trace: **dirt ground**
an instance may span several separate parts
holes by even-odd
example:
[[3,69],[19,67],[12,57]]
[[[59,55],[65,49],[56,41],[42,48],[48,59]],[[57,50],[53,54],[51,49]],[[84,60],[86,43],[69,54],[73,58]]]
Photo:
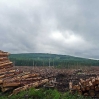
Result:
[[53,67],[45,67],[39,66],[39,67],[23,66],[15,66],[14,68],[24,71],[34,72],[35,73],[39,73],[42,77],[43,78],[53,79],[55,81],[54,85],[54,89],[55,88],[60,91],[63,92],[65,92],[69,90],[69,82],[71,81],[74,83],[72,84],[76,84],[78,83],[80,78],[85,79],[92,77],[94,77],[99,76],[99,67],[86,67],[78,69],[64,69],[66,68],[61,69]]

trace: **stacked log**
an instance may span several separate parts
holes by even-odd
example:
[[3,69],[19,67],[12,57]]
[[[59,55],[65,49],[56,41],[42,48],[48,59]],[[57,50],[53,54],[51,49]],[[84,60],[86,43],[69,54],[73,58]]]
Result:
[[8,58],[9,53],[8,52],[4,52],[0,50],[0,69],[4,68],[2,69],[7,68],[9,68],[13,66],[13,64]]
[[16,69],[13,68],[13,64],[8,58],[9,53],[8,52],[4,52],[0,50],[0,87],[2,92],[5,92],[11,90],[14,92],[11,94],[15,94],[23,90],[29,89],[29,88],[33,87],[37,87],[42,85],[46,83],[47,81],[48,83],[48,79],[43,79],[40,75],[39,73],[26,72]]
[[73,85],[73,83],[71,82],[69,82],[69,88],[72,93],[78,92],[78,94],[86,96],[96,97],[99,98],[99,79],[98,75],[95,79],[95,77],[91,77],[91,78],[85,80],[81,79],[80,80],[78,84],[77,85]]
[[14,89],[12,94],[16,94],[20,92],[21,91],[27,90],[28,89],[32,87],[37,87],[42,85],[48,82],[48,79],[46,79],[32,83],[26,85],[18,88]]

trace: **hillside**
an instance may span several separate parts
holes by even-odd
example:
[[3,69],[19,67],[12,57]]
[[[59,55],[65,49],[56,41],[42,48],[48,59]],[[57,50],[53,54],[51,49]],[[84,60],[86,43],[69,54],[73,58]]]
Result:
[[83,60],[81,59],[86,60],[85,58],[81,58],[67,55],[61,55],[55,54],[41,53],[22,53],[20,54],[10,54],[10,56],[8,57],[13,58],[20,58],[24,59],[22,58],[29,59],[50,59],[48,58],[55,59],[61,59],[64,60],[62,59],[69,60],[67,59],[72,60]]
[[66,55],[51,54],[45,53],[23,53],[19,54],[11,54],[9,57],[10,60],[16,63],[14,64],[18,66],[18,65],[22,66],[26,65],[27,67],[27,65],[32,66],[34,65],[39,66],[47,66],[49,65],[54,66],[52,65],[57,66],[61,66],[59,65],[63,66],[72,65],[72,66],[79,65],[84,66],[82,65],[91,66],[99,66],[99,60],[95,60],[83,58],[77,57]]

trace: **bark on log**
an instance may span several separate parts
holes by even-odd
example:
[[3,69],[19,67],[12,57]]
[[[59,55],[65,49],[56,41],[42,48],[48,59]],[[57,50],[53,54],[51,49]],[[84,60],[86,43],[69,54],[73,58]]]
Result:
[[78,89],[77,88],[76,86],[78,85],[75,85],[71,88],[74,90]]
[[17,71],[15,70],[14,68],[13,70],[9,70],[8,73],[13,73]]
[[4,63],[7,63],[12,62],[8,59],[6,60],[0,61],[0,65]]
[[[11,82],[12,79],[15,74],[14,73],[10,73],[10,74],[1,75],[0,78],[0,83],[1,85],[4,81],[4,83],[7,82]],[[8,79],[10,80],[7,80]]]
[[21,82],[6,82],[8,83],[3,83],[2,87],[15,87],[21,85]]
[[7,87],[5,88],[3,87],[1,88],[2,92],[6,92],[6,91],[14,89],[13,87]]
[[79,85],[77,85],[76,88],[78,90],[80,90],[81,89]]
[[[6,82],[14,82],[14,81],[20,81],[23,80],[23,81],[26,81],[27,78],[27,81],[30,79],[36,81],[36,80],[40,80],[41,78],[40,77],[38,78],[38,74],[37,73],[36,74],[30,74],[30,72],[23,73],[22,72],[20,73],[17,76],[16,73],[9,73],[10,74],[5,76],[6,77],[5,79],[2,79],[5,84]],[[7,78],[7,77],[9,77]],[[12,76],[12,77],[11,76]],[[35,78],[34,78],[35,77]]]
[[13,87],[18,86],[22,85],[20,86],[27,84],[32,83],[36,81],[38,81],[42,78],[40,77],[36,77],[38,78],[32,78],[24,80],[17,80],[10,82],[12,81],[8,82],[3,82],[2,87],[12,87],[15,86]]
[[9,77],[13,77],[14,73],[7,73],[9,74],[0,75],[0,79]]
[[89,83],[90,79],[86,79],[85,84],[89,86]]
[[8,59],[6,60],[4,60],[0,61],[0,65],[4,63],[12,62]]
[[5,77],[5,75],[0,75],[0,79]]
[[95,91],[99,91],[99,87],[97,86],[95,86]]
[[82,95],[82,90],[79,90],[78,93],[80,95]]
[[74,87],[72,87],[72,82],[69,82],[69,88],[70,90]]
[[7,60],[9,58],[5,57],[0,57],[0,61]]
[[86,86],[86,90],[89,91],[90,90],[90,86]]
[[0,69],[0,73],[1,75],[3,71],[4,73],[9,71],[14,69],[12,68],[12,66],[11,68],[6,68]]
[[7,52],[0,52],[0,56],[8,56],[10,54]]
[[44,79],[44,80],[39,81],[41,82],[38,81],[34,83],[28,84],[26,85],[13,90],[13,93],[11,95],[19,93],[21,91],[23,91],[33,87],[37,87],[42,85],[48,82],[48,79]]
[[8,62],[6,63],[0,64],[0,67],[12,64],[12,62]]
[[96,80],[96,84],[99,84],[99,80],[97,78]]
[[24,74],[21,78],[21,79],[25,79],[31,77],[36,77],[40,75],[37,73],[34,74],[34,73],[25,75]]
[[26,75],[31,72],[20,72],[20,70],[18,75],[16,74],[11,78],[12,77],[8,77],[4,79],[3,78],[3,82],[11,82],[17,80],[21,80],[22,78],[21,77],[26,74]]
[[0,80],[0,86],[3,82],[3,80]]
[[3,68],[8,69],[13,67],[12,63],[11,65],[7,65],[0,67],[0,69],[5,69]]
[[94,95],[95,97],[95,91],[93,90],[89,90],[89,95],[93,97]]
[[85,87],[82,86],[81,89],[84,93],[85,90]]
[[92,86],[93,85],[91,81],[89,81],[89,86]]
[[21,79],[21,81],[32,81],[30,80],[34,81],[41,80],[43,78],[41,77],[37,77],[33,78]]
[[83,84],[85,81],[82,79],[80,79],[80,83]]
[[83,94],[85,96],[98,97],[99,99],[99,79],[98,75],[95,79],[95,77],[91,77],[91,78],[85,80],[81,79],[80,78],[80,83],[79,81],[78,85],[74,85],[72,89],[74,89],[75,93],[77,91],[79,94]]
[[95,90],[93,89],[95,88],[93,84],[91,87],[90,85],[90,89]]

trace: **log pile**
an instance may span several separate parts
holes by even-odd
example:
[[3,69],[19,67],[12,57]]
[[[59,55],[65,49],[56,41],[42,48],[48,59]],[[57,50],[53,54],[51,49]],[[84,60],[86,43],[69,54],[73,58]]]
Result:
[[13,64],[8,58],[9,53],[5,52],[4,52],[0,50],[0,88],[2,92],[5,92],[11,90],[13,91],[12,94],[15,94],[23,90],[29,89],[29,88],[33,87],[37,87],[42,85],[48,82],[48,79],[45,79],[41,77],[39,73],[25,72],[21,70],[17,69],[16,70],[13,66]]
[[95,77],[90,77],[90,78],[85,80],[81,79],[80,80],[78,84],[77,85],[73,85],[73,83],[71,82],[69,82],[69,88],[72,93],[78,92],[78,94],[86,96],[90,96],[94,98],[99,98],[99,76]]

